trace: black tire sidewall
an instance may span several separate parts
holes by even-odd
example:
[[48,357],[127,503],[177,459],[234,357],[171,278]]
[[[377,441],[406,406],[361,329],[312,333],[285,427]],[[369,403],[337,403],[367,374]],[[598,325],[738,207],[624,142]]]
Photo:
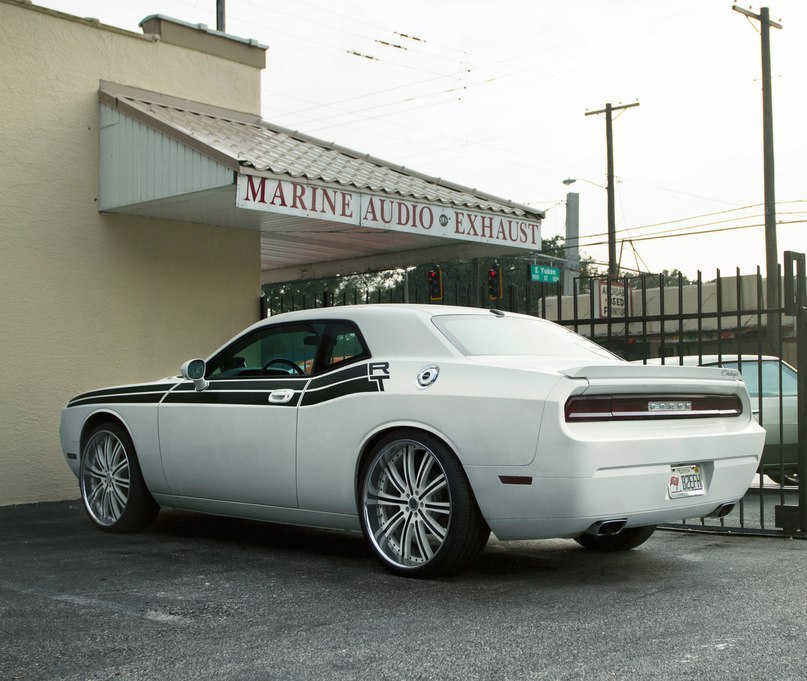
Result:
[[[90,431],[82,445],[79,475],[79,484],[83,507],[94,526],[101,531],[116,533],[136,531],[148,525],[153,519],[159,508],[148,491],[141,472],[133,442],[127,430],[119,422],[109,421],[98,425]],[[129,468],[130,480],[130,488],[125,508],[119,519],[111,525],[104,525],[98,522],[89,510],[84,487],[84,469],[87,455],[86,446],[100,432],[109,432],[119,439],[124,449]]]
[[[456,572],[481,549],[479,536],[483,533],[485,541],[489,532],[479,511],[465,473],[455,454],[442,440],[428,433],[412,429],[401,429],[384,436],[374,445],[365,458],[361,468],[358,491],[358,508],[362,530],[372,551],[387,568],[397,574],[409,577],[424,578],[447,575]],[[391,561],[377,549],[371,538],[366,516],[367,511],[364,501],[368,476],[379,454],[391,444],[398,441],[409,441],[419,444],[433,453],[442,467],[447,481],[451,503],[451,510],[446,539],[433,558],[427,563],[413,567],[403,567]]]

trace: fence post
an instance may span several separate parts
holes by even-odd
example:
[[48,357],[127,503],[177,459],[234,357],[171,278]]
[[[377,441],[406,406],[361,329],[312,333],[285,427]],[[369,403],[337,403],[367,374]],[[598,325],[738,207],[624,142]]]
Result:
[[[798,375],[797,399],[798,445],[798,464],[799,486],[798,498],[800,527],[801,531],[807,531],[807,307],[803,303],[797,312],[796,332],[797,336],[797,362],[800,368]],[[801,269],[801,282],[805,281],[804,266],[804,254],[802,254]]]
[[776,505],[775,512],[776,526],[786,530],[807,532],[807,267],[805,267],[805,254],[785,251],[785,270],[784,313],[796,316],[796,339],[798,374],[797,385],[797,414],[798,502],[797,506]]
[[262,320],[267,318],[268,306],[268,300],[266,295],[263,291],[259,297],[259,319]]

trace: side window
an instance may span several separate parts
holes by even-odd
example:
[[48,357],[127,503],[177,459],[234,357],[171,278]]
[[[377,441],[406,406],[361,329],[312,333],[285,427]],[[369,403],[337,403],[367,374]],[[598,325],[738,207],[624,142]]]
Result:
[[325,328],[324,323],[303,323],[268,327],[260,330],[226,348],[208,363],[207,377],[212,379],[305,376],[313,374],[317,351]]
[[[761,393],[763,397],[778,397],[779,393],[780,379],[779,373],[780,362],[767,360],[761,363],[762,371],[762,389]],[[755,360],[742,362],[742,373],[751,397],[756,397],[760,396],[759,371],[760,363]],[[781,384],[783,396],[797,396],[797,373],[788,366],[781,364]],[[738,369],[738,362],[727,362],[723,365],[729,368]]]
[[[758,372],[759,362],[753,361],[742,361],[742,375],[749,393],[752,398],[759,396],[759,387]],[[724,362],[722,366],[730,369],[739,370],[739,362]]]
[[324,371],[346,363],[370,356],[358,329],[352,324],[344,322],[336,322],[329,325],[327,333],[327,341],[324,348],[322,365],[319,369]]
[[[763,363],[763,373],[762,392],[763,396],[778,396],[780,391],[780,363],[776,361],[767,361]],[[797,387],[797,376],[794,371],[784,364],[781,364],[781,391],[783,396],[795,396],[798,394]]]

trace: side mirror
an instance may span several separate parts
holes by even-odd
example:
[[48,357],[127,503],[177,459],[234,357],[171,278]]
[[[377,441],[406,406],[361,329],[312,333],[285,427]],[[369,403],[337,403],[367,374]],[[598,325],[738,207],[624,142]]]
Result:
[[184,379],[193,381],[194,385],[196,391],[204,391],[210,383],[204,378],[206,370],[206,365],[204,359],[192,359],[183,363],[180,369],[180,374]]

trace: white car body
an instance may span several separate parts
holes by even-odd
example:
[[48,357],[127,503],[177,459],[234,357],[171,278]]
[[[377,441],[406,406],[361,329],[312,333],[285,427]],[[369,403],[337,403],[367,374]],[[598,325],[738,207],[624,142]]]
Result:
[[[61,413],[61,443],[71,470],[80,477],[83,447],[94,424],[118,421],[130,436],[147,490],[159,505],[208,513],[309,526],[361,531],[363,459],[385,433],[424,433],[444,444],[460,464],[485,523],[501,540],[580,536],[614,524],[615,531],[705,516],[742,498],[758,466],[765,433],[754,420],[746,386],[738,375],[720,369],[668,366],[639,366],[623,361],[585,339],[550,322],[521,315],[446,306],[368,305],[285,313],[257,323],[212,355],[206,366],[207,376],[197,382],[182,377],[85,393],[71,400]],[[262,334],[317,323],[324,329],[337,322],[359,330],[368,351],[311,375],[256,376],[265,356],[253,367],[232,348]],[[606,397],[653,401],[659,412],[569,421],[565,411],[569,399]],[[697,466],[704,487],[698,493],[671,498],[671,470],[682,465]],[[695,415],[684,411],[694,395],[732,399],[739,414]],[[483,330],[480,347],[501,342],[502,354],[471,354],[452,334],[466,324]],[[513,356],[508,328],[534,332],[534,351]],[[315,368],[315,358],[295,360],[305,373]],[[274,368],[287,360],[270,359],[267,364]]]

